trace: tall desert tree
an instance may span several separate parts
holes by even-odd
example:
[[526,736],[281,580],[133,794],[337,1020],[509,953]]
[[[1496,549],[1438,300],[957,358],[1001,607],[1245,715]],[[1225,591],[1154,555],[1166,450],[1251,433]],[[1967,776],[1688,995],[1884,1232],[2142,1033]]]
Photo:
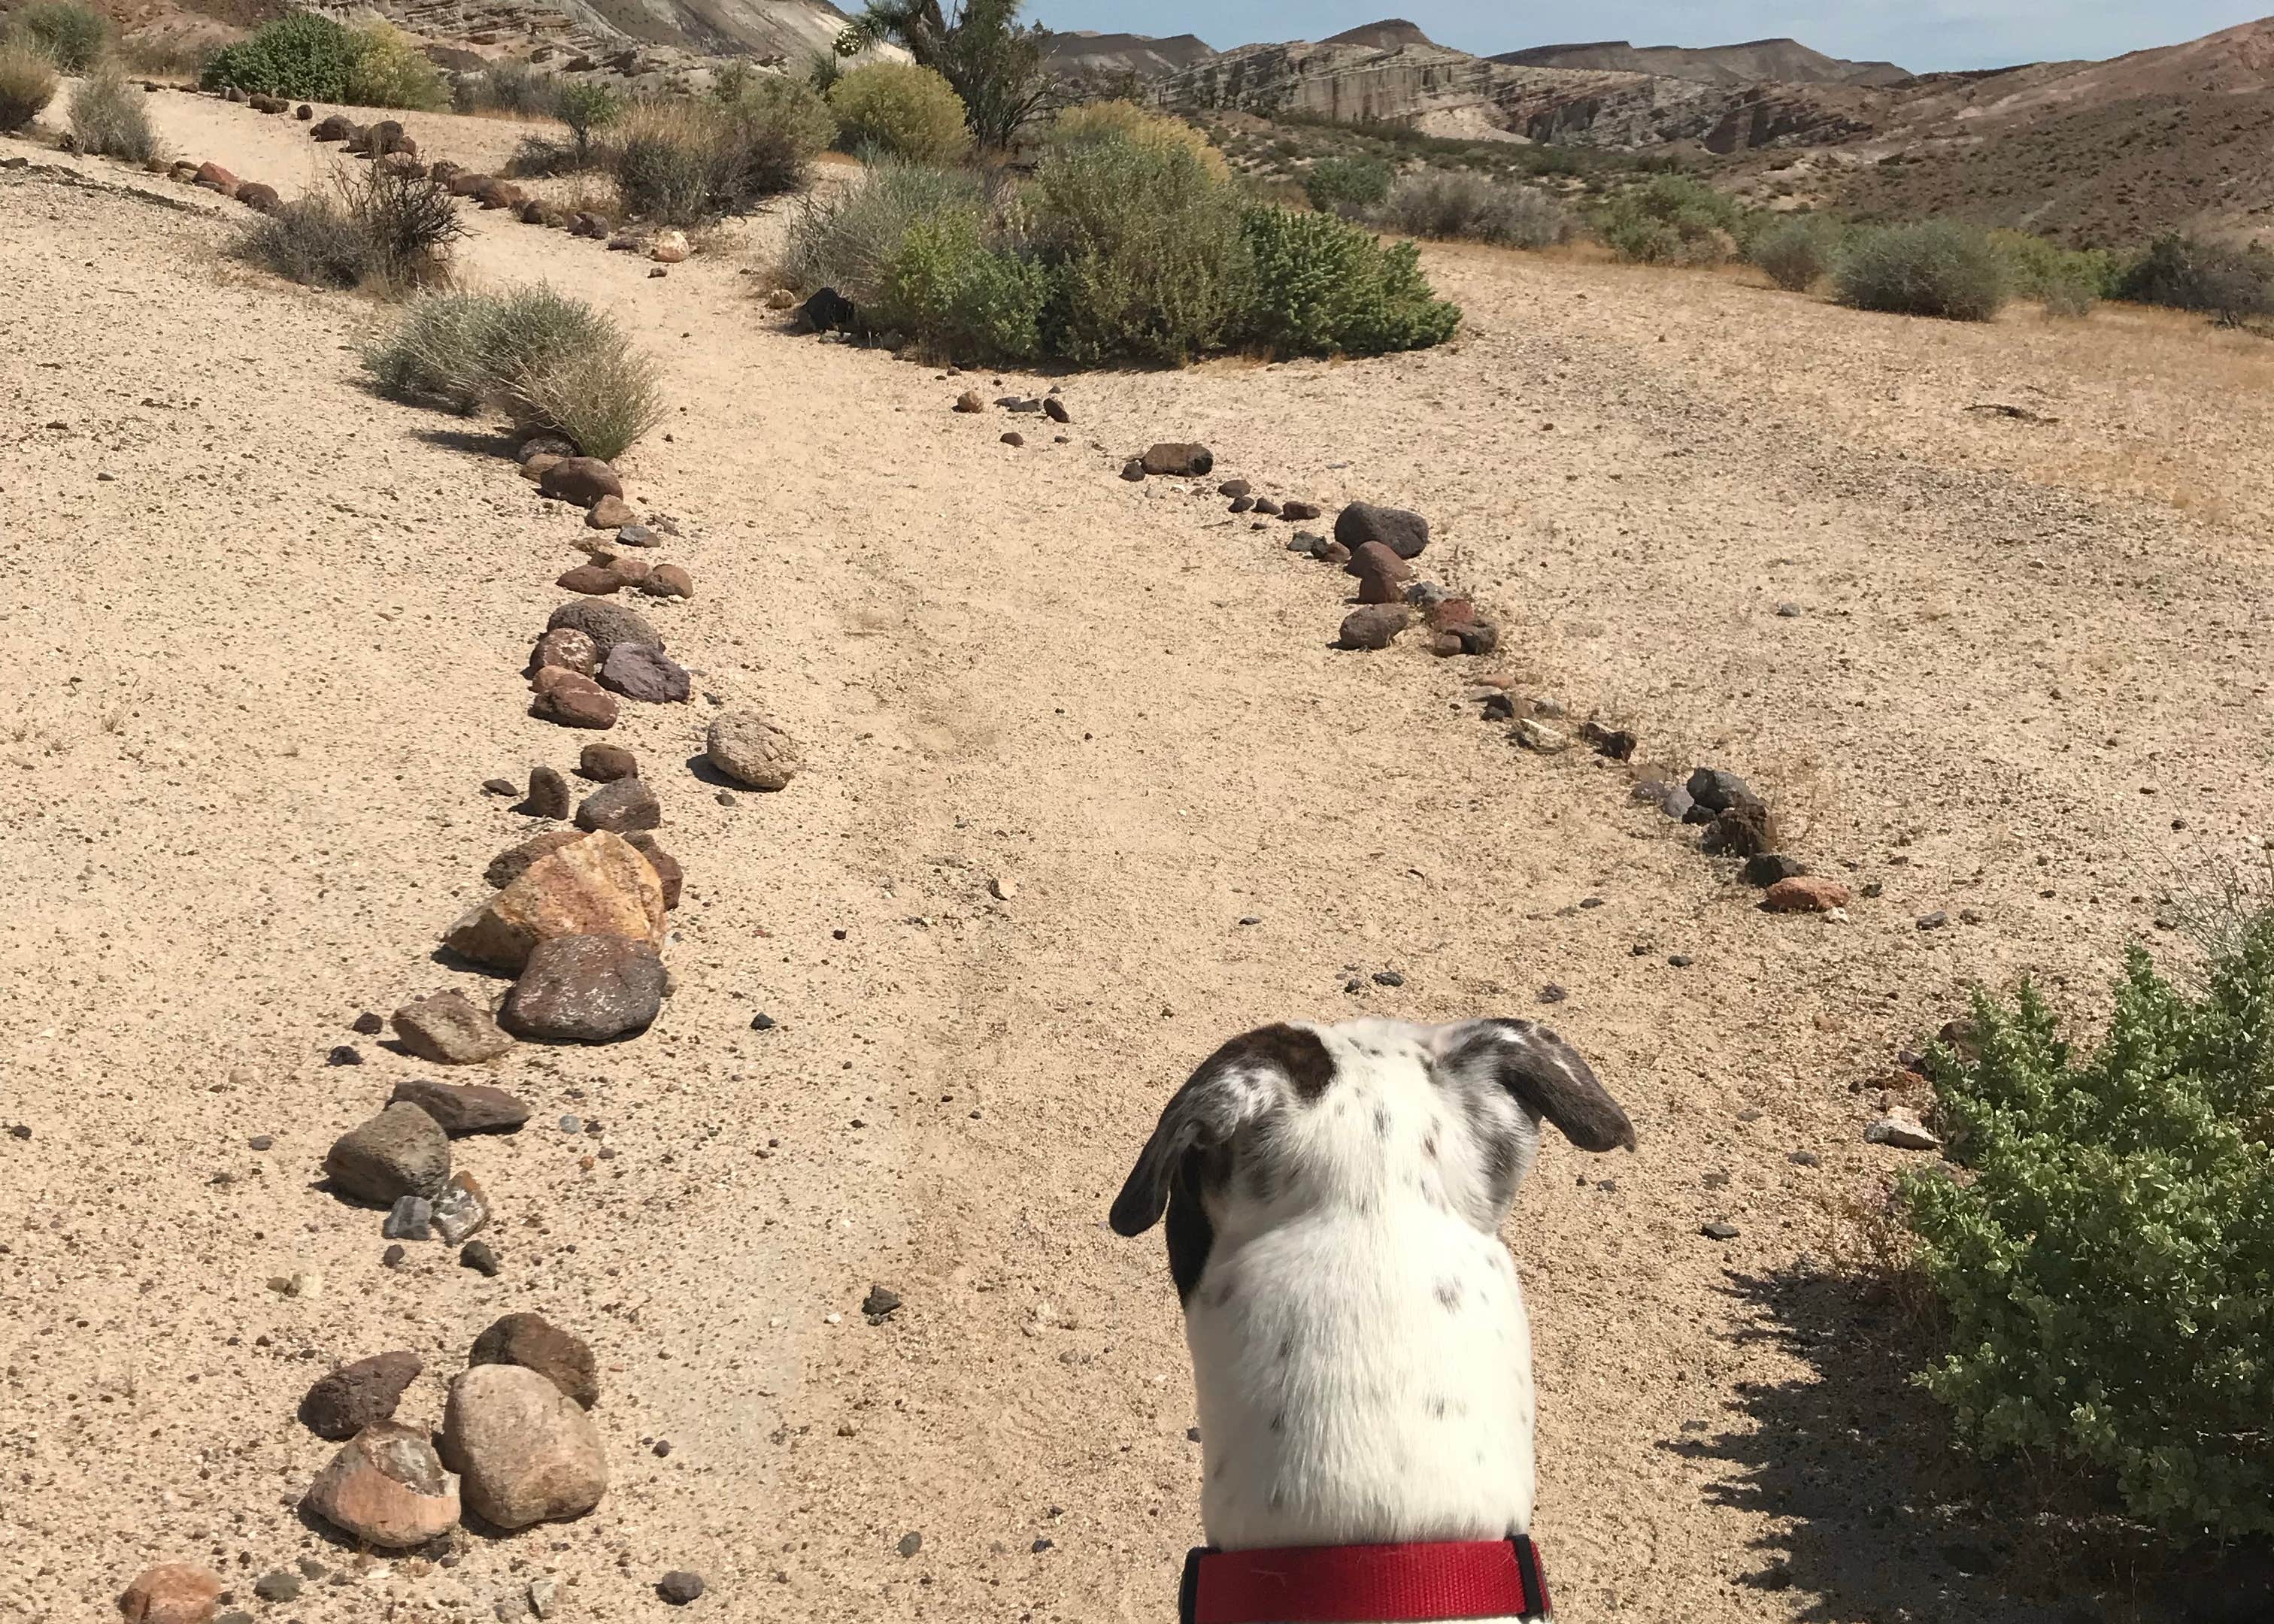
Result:
[[1056,102],[1058,91],[1046,64],[1047,28],[1018,20],[1022,0],[871,0],[865,11],[840,36],[839,53],[850,56],[877,40],[888,40],[905,48],[918,64],[940,71],[964,102],[968,126],[982,147],[1006,148],[1029,123]]

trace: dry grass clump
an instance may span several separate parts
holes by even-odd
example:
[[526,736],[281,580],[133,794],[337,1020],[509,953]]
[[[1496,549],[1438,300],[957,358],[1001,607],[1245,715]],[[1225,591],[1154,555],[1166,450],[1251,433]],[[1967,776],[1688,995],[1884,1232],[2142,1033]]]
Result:
[[1520,249],[1540,250],[1569,241],[1577,228],[1572,215],[1562,202],[1535,187],[1464,170],[1431,169],[1397,179],[1379,205],[1365,215],[1372,223],[1412,236],[1438,240],[1473,240]]
[[536,283],[498,294],[436,294],[417,299],[394,330],[364,351],[364,366],[384,393],[466,412],[486,408],[505,413],[524,432],[558,432],[587,455],[610,460],[620,455],[660,422],[665,411],[658,368],[610,316],[584,301]]
[[75,0],[36,0],[16,9],[7,20],[5,35],[41,51],[62,72],[77,75],[87,72],[101,59],[110,34],[110,24],[102,15]]
[[39,47],[20,40],[0,41],[0,132],[11,132],[26,128],[47,106],[61,82],[53,62]]
[[451,246],[464,232],[456,201],[440,184],[375,167],[335,172],[332,194],[315,193],[289,202],[247,224],[231,248],[234,257],[308,286],[364,289],[393,297],[448,281]]
[[83,152],[141,163],[159,155],[162,147],[149,117],[144,92],[127,78],[116,62],[104,61],[74,86],[69,102],[69,119],[75,145]]
[[836,123],[818,94],[802,83],[770,76],[752,79],[729,98],[648,100],[636,104],[610,127],[598,147],[602,164],[613,175],[626,213],[662,224],[687,228],[747,210],[764,198],[802,189],[810,180],[813,160],[833,139]]

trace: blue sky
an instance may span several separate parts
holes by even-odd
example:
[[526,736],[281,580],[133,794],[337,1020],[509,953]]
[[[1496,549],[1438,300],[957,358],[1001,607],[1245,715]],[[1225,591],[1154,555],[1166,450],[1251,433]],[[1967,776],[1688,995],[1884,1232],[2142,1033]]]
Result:
[[2202,0],[1984,0],[1973,4],[1921,0],[1904,4],[1793,4],[1758,0],[1700,4],[1662,0],[1604,0],[1585,8],[1515,4],[1510,0],[1028,0],[1028,14],[1052,27],[1168,34],[1192,32],[1217,48],[1261,41],[1321,37],[1389,15],[1406,16],[1438,41],[1483,55],[1537,44],[1625,38],[1637,44],[1709,45],[1787,34],[1834,56],[1894,61],[1916,71],[1994,66],[2039,59],[2101,57],[2190,39],[2261,16],[2274,0],[2227,4]]

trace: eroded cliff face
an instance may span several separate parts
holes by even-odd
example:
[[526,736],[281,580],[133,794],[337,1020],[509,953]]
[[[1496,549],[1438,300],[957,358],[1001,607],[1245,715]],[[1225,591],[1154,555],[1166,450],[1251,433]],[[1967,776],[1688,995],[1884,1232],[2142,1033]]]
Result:
[[1239,110],[1269,116],[1302,114],[1343,123],[1370,121],[1423,125],[1457,115],[1522,139],[1632,149],[1688,140],[1723,153],[1767,147],[1818,145],[1848,140],[1870,132],[1872,92],[1852,86],[1721,86],[1649,73],[1536,67],[1495,62],[1434,46],[1405,45],[1386,49],[1327,42],[1253,46],[1216,56],[1163,79],[1155,92],[1165,104],[1187,112]]

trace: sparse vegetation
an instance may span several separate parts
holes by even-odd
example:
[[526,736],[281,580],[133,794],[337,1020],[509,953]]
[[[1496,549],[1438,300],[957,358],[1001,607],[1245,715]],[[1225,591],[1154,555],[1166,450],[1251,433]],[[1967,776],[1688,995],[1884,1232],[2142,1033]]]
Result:
[[971,173],[887,162],[873,166],[864,183],[824,202],[808,202],[792,227],[783,274],[800,287],[832,286],[854,302],[870,330],[898,332],[949,356],[1171,364],[1243,344],[1284,353],[1372,353],[1439,342],[1453,329],[1458,312],[1429,294],[1410,244],[1384,249],[1368,232],[1326,216],[1250,205],[1184,140],[1142,142],[1109,131],[1050,144],[1032,181],[994,195]]
[[2007,268],[1985,232],[1952,221],[1929,221],[1858,230],[1842,248],[1834,274],[1839,301],[1857,309],[1961,320],[1992,320],[2008,297]]
[[301,283],[320,287],[365,289],[388,297],[448,281],[450,245],[464,233],[456,202],[441,185],[375,165],[335,172],[331,192],[312,192],[248,223],[232,246],[235,257]]
[[1669,174],[1656,177],[1614,199],[1600,213],[1596,222],[1599,235],[1619,258],[1638,264],[1696,266],[1721,264],[1734,256],[1744,223],[1743,211],[1734,200],[1690,177]]
[[261,26],[249,38],[214,53],[200,79],[208,90],[229,86],[282,97],[371,106],[433,109],[450,104],[450,91],[410,37],[383,22],[352,29],[318,13],[297,13]]
[[2274,313],[2274,256],[2256,249],[2240,249],[2175,233],[2161,237],[2120,277],[2115,296],[2135,302],[2209,314],[2222,325],[2235,326]]
[[394,331],[365,350],[363,365],[380,390],[466,413],[486,408],[507,414],[523,431],[560,432],[588,455],[613,460],[659,423],[665,410],[656,365],[636,349],[613,318],[586,303],[538,283],[499,294],[428,294],[413,302]]
[[459,75],[450,88],[453,110],[467,114],[499,112],[523,117],[556,117],[563,86],[559,77],[526,64],[501,60],[491,64],[482,72]]
[[827,93],[829,104],[839,123],[838,141],[848,151],[877,153],[914,162],[944,164],[961,161],[973,143],[966,123],[964,104],[946,79],[935,70],[910,64],[876,61],[846,71]]
[[1156,112],[1124,99],[1087,102],[1061,110],[1053,120],[1044,142],[1047,150],[1058,150],[1095,141],[1113,140],[1148,149],[1176,149],[1190,154],[1212,177],[1229,180],[1231,171],[1224,154],[1211,143],[1204,132],[1183,119]]
[[1569,240],[1576,229],[1571,213],[1560,200],[1530,184],[1470,172],[1431,169],[1398,178],[1371,218],[1377,225],[1412,236],[1442,240],[1473,240],[1520,249],[1540,250]]
[[1840,249],[1841,231],[1837,223],[1819,216],[1803,215],[1778,220],[1758,231],[1748,244],[1745,256],[1779,287],[1789,291],[1807,291],[1831,274]]
[[2049,315],[2073,318],[2087,316],[2100,299],[2112,294],[2121,274],[2117,257],[2099,250],[2080,251],[2067,249],[2044,237],[2019,231],[2000,229],[1990,233],[1991,243],[2006,268],[2008,288],[2013,297],[2038,302]]
[[59,72],[73,76],[86,73],[103,56],[111,28],[106,18],[77,0],[36,0],[12,11],[1,33],[8,40],[28,44],[42,53]]
[[57,91],[60,81],[53,62],[44,51],[19,39],[0,40],[0,132],[12,132],[25,128],[42,111]]
[[1359,217],[1384,203],[1397,177],[1389,166],[1377,159],[1332,157],[1318,160],[1302,179],[1306,196],[1313,208],[1348,218]]
[[636,103],[609,128],[599,147],[602,162],[614,177],[626,213],[663,224],[684,227],[743,212],[763,198],[798,190],[809,180],[812,161],[835,134],[834,121],[818,94],[799,80],[760,75],[727,100],[655,99]]
[[2274,1329],[2274,913],[2260,908],[2212,953],[2199,994],[2177,989],[2139,949],[2131,953],[2105,1038],[2087,1052],[2061,1041],[2053,1012],[2028,985],[2010,1004],[1983,995],[1975,1003],[1979,1061],[1939,1049],[1932,1064],[1963,1181],[1937,1172],[1909,1179],[1903,1192],[1924,1267],[1950,1313],[1950,1353],[1921,1379],[1954,1412],[1959,1432],[1985,1456],[2033,1454],[2109,1474],[2130,1514],[2184,1538],[2274,1532],[2274,1461],[2265,1431],[2274,1410],[2274,1365],[2264,1356]]
[[80,151],[142,163],[159,154],[162,145],[150,118],[143,90],[127,79],[123,69],[114,62],[103,61],[74,86],[69,102],[69,118],[74,140]]

